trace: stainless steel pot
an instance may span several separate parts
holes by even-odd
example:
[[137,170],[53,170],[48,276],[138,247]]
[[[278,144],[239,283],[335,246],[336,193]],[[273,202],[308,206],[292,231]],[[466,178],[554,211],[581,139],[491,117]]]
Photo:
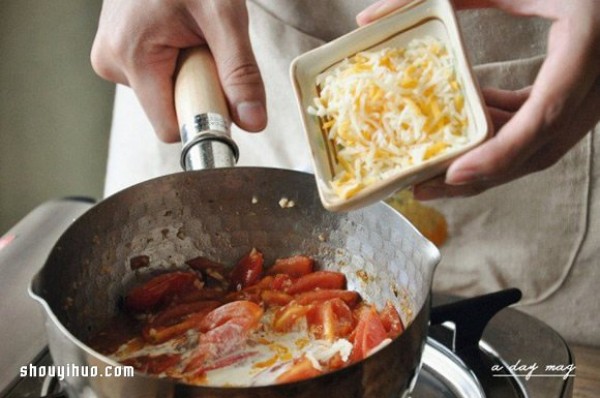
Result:
[[[120,313],[123,296],[130,286],[148,273],[181,267],[185,260],[202,255],[231,265],[252,247],[258,247],[265,255],[266,265],[278,257],[304,253],[317,259],[319,268],[345,272],[349,287],[380,308],[389,300],[395,304],[408,328],[401,336],[366,360],[335,372],[300,382],[262,387],[234,388],[197,387],[135,373],[135,377],[90,377],[72,375],[65,378],[66,390],[71,397],[310,397],[330,395],[340,397],[385,397],[400,396],[408,391],[417,373],[427,332],[431,283],[435,266],[439,261],[439,251],[395,210],[382,203],[350,213],[329,213],[322,208],[312,175],[277,169],[227,167],[200,171],[190,171],[159,178],[127,189],[99,203],[74,222],[57,242],[44,266],[31,282],[30,293],[44,308],[50,351],[57,366],[97,366],[99,375],[118,364],[87,346],[86,342]],[[231,156],[233,147],[225,132],[213,132],[187,136],[189,141],[204,147],[197,157],[205,163],[219,163],[220,153]],[[193,54],[184,62],[177,81],[179,87],[186,67],[197,61],[200,69],[214,68],[206,54],[198,56]],[[129,258],[146,253],[150,258],[151,267],[133,271],[129,268]],[[196,114],[216,113],[203,102],[199,107],[191,107],[194,121],[198,121]],[[184,152],[184,165],[193,166],[195,146],[190,144]],[[292,207],[279,205],[282,197],[294,202]],[[186,112],[178,105],[179,121]],[[182,96],[176,93],[179,103]]]

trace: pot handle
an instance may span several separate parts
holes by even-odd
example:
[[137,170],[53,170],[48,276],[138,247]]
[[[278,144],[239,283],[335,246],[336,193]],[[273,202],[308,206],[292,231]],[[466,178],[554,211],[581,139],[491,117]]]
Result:
[[184,50],[180,54],[174,89],[175,105],[179,125],[182,144],[181,161],[182,168],[187,171],[225,167],[233,167],[238,160],[239,152],[237,145],[231,138],[230,129],[231,120],[212,54],[207,46],[203,46]]
[[478,348],[478,344],[482,337],[484,329],[492,318],[501,310],[517,302],[521,299],[522,295],[521,290],[514,288],[504,290],[471,298],[461,300],[448,304],[441,305],[433,307],[430,314],[430,320],[432,325],[437,325],[449,321],[455,323],[455,330],[453,335],[452,350],[457,353],[470,348]]

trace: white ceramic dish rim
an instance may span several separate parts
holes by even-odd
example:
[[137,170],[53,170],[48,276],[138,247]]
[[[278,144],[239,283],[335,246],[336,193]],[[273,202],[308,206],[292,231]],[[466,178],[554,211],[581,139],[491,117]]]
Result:
[[[480,144],[492,134],[492,124],[467,56],[453,7],[448,0],[418,0],[374,23],[357,29],[345,35],[297,57],[292,63],[290,71],[303,126],[311,151],[316,180],[321,200],[325,208],[332,211],[346,211],[362,207],[387,198],[399,190],[433,177],[443,172],[454,159]],[[355,195],[347,199],[340,198],[333,190],[329,181],[333,178],[331,160],[328,144],[323,137],[319,121],[313,116],[308,114],[307,109],[317,95],[316,76],[344,59],[361,51],[389,46],[392,42],[397,45],[421,34],[430,34],[442,40],[455,58],[457,75],[463,87],[469,120],[469,134],[470,142],[466,145],[405,169],[391,177],[366,187]]]

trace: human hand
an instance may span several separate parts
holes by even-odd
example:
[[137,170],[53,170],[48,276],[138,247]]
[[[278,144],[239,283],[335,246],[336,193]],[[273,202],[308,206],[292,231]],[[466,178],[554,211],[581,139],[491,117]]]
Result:
[[[460,157],[451,164],[445,176],[436,178],[415,187],[415,197],[421,200],[459,196],[470,196],[531,173],[543,170],[553,165],[589,131],[600,119],[600,0],[574,0],[570,1],[554,0],[453,0],[456,9],[494,7],[518,16],[538,16],[553,21],[549,34],[547,56],[532,87],[517,91],[507,91],[495,89],[484,89],[483,94],[495,127],[497,134],[483,144]],[[407,4],[411,0],[382,0],[367,8],[357,16],[358,25],[364,25],[389,13]]]
[[249,131],[261,131],[266,124],[265,92],[260,73],[253,54],[248,34],[248,15],[244,0],[195,0],[152,1],[134,0],[127,1],[115,0],[104,0],[98,29],[91,52],[91,59],[94,70],[105,79],[129,86],[133,89],[160,139],[166,142],[179,141],[179,130],[174,105],[173,81],[178,55],[181,49],[207,44],[213,54],[222,86],[229,106],[233,121],[242,128]]

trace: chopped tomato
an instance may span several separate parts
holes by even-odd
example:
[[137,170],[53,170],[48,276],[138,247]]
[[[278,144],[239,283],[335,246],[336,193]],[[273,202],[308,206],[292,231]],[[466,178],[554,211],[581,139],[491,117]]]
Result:
[[272,267],[267,270],[267,274],[271,275],[282,274],[286,274],[293,278],[298,278],[313,272],[314,264],[314,260],[307,256],[298,255],[291,257],[277,259]]
[[261,291],[259,288],[255,288],[255,286],[250,286],[252,287],[246,288],[241,290],[228,293],[225,299],[226,302],[243,301],[250,301],[257,304],[261,304]]
[[153,374],[158,374],[162,373],[175,366],[179,363],[181,359],[181,355],[177,354],[165,354],[155,357],[151,357],[148,363],[147,372]]
[[358,292],[339,289],[327,289],[325,290],[315,290],[302,293],[296,295],[295,299],[298,303],[303,305],[322,302],[335,298],[338,298],[342,300],[351,308],[355,307],[361,299],[361,298]]
[[221,303],[217,301],[196,301],[194,302],[177,304],[169,307],[158,313],[153,317],[151,319],[152,326],[158,326],[167,325],[179,320],[184,316],[197,312],[210,311],[218,307]]
[[353,349],[350,357],[352,361],[359,361],[367,357],[371,350],[383,342],[387,337],[387,333],[377,312],[372,306],[365,305],[359,309],[357,326],[355,328],[354,343]]
[[150,324],[143,328],[142,334],[145,340],[151,343],[156,344],[163,343],[174,338],[182,335],[191,329],[195,329],[199,328],[201,322],[210,310],[209,308],[192,314],[180,322],[173,325],[165,326],[157,326]]
[[201,354],[206,361],[213,361],[240,350],[244,348],[248,337],[251,331],[233,321],[229,321],[208,331],[200,336],[199,343],[197,347],[197,352]]
[[208,363],[219,361],[224,357],[243,348],[250,333],[253,329],[257,327],[262,316],[263,312],[262,308],[254,303],[246,301],[238,301],[226,304],[214,310],[210,313],[201,321],[200,329],[203,333],[200,337],[198,345],[195,350],[195,354],[191,358],[185,369],[186,372],[191,371],[198,374],[205,370]]
[[184,262],[193,269],[199,271],[204,272],[208,270],[215,270],[224,272],[225,266],[222,264],[202,256],[199,256]]
[[170,298],[178,293],[183,292],[191,288],[195,281],[199,281],[198,275],[190,272],[171,272],[157,276],[140,286],[133,288],[126,297],[125,304],[128,309],[135,312],[141,312],[151,310],[164,303]]
[[304,276],[303,276],[292,282],[291,286],[285,291],[289,294],[293,294],[311,291],[317,289],[344,289],[346,285],[346,280],[345,275],[339,272],[327,271],[317,271]]
[[263,290],[261,293],[261,298],[264,303],[269,306],[282,306],[286,305],[293,300],[292,296],[280,291],[272,290]]
[[214,300],[218,300],[223,298],[224,294],[224,290],[219,288],[210,288],[204,287],[201,289],[193,289],[183,293],[178,294],[174,301],[178,303],[190,303],[198,301]]
[[272,325],[273,329],[279,332],[283,332],[291,330],[298,320],[304,317],[312,307],[299,305],[295,302],[291,302],[284,307],[280,308],[275,314]]
[[342,359],[341,353],[337,352],[329,359],[328,364],[328,368],[331,370],[339,369],[345,366],[346,362]]
[[389,300],[383,310],[380,312],[380,317],[385,330],[390,338],[394,338],[400,335],[404,330],[403,322],[402,321],[397,310]]
[[254,247],[249,253],[240,259],[230,274],[231,287],[235,290],[239,290],[257,283],[261,278],[263,270],[263,254]]
[[274,290],[284,291],[288,289],[292,284],[293,282],[290,276],[286,274],[278,274],[273,277],[270,287]]
[[[125,298],[125,305],[135,316],[131,317],[135,323],[128,326],[132,331],[119,334],[119,343],[110,352],[119,351],[119,358],[143,371],[170,377],[189,383],[210,384],[210,370],[239,365],[247,358],[258,354],[256,345],[267,345],[273,354],[261,359],[251,358],[252,363],[244,363],[255,369],[277,370],[277,383],[286,383],[311,378],[361,360],[402,332],[404,328],[398,312],[390,301],[380,313],[370,304],[363,302],[359,292],[346,290],[346,277],[342,272],[314,271],[314,259],[301,255],[278,259],[264,274],[264,258],[260,251],[252,249],[238,261],[231,271],[224,265],[204,257],[197,257],[186,262],[189,267],[187,272],[177,271],[155,277],[138,287],[133,288]],[[350,357],[343,361],[341,352],[317,363],[312,357],[302,356],[292,361],[294,351],[280,342],[281,333],[296,331],[300,337],[292,336],[301,356],[313,339],[323,339],[332,342],[341,337],[353,343]],[[133,267],[143,267],[146,260],[140,257],[131,262]],[[177,354],[164,354],[166,341]]]
[[307,320],[311,330],[317,337],[332,341],[339,337],[345,337],[352,331],[354,324],[353,316],[352,312],[345,302],[338,298],[336,298],[314,305],[307,316]]
[[251,330],[257,326],[263,314],[263,310],[258,304],[248,301],[235,301],[221,306],[211,311],[203,320],[200,326],[200,331],[205,332],[216,328],[228,322],[234,323],[241,326],[246,330]]
[[164,372],[178,364],[182,357],[178,354],[163,354],[156,356],[150,356],[146,355],[125,360],[120,362],[126,365],[132,366],[140,371],[152,374],[159,374]]
[[205,257],[200,256],[193,259],[186,261],[186,264],[195,270],[201,272],[205,282],[206,286],[228,286],[228,278],[225,276],[228,275],[228,271],[224,265],[214,261]]
[[270,289],[273,282],[274,278],[273,276],[265,276],[255,285],[253,285],[261,289]]
[[301,359],[295,360],[291,368],[279,375],[277,379],[277,383],[288,383],[315,377],[324,373],[320,370],[314,368],[310,360],[306,357],[302,357]]

